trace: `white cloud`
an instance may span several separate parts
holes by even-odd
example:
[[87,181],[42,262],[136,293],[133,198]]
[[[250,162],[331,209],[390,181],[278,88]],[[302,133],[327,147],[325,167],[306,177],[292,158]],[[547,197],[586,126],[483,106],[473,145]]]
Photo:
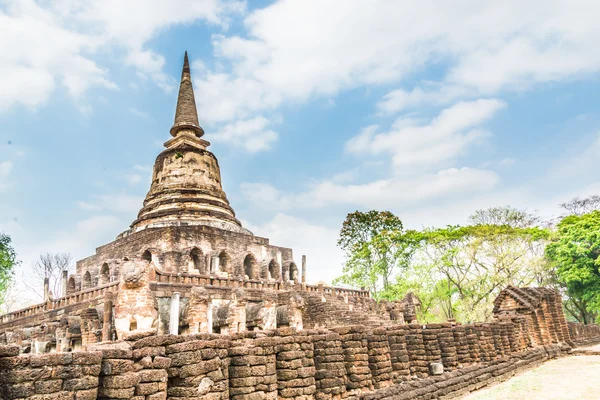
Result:
[[129,110],[133,115],[134,115],[141,118],[148,118],[149,116],[148,112],[140,110],[134,107],[129,108]]
[[0,231],[4,231],[11,236],[18,259],[21,263],[16,270],[16,285],[21,297],[19,307],[23,307],[35,303],[39,303],[39,295],[42,289],[40,281],[39,287],[33,287],[34,291],[30,289],[32,282],[28,279],[28,285],[23,285],[22,278],[33,276],[31,272],[31,266],[40,254],[48,252],[53,253],[59,253],[63,252],[70,253],[75,261],[94,254],[95,248],[102,243],[107,243],[112,240],[123,230],[124,222],[117,217],[105,215],[96,215],[79,221],[69,229],[59,229],[52,235],[36,240],[31,239],[37,236],[35,232],[30,231],[13,221],[6,223],[0,223]]
[[76,203],[79,208],[90,211],[99,211],[104,210],[119,213],[130,214],[134,214],[142,208],[143,197],[124,194],[108,194],[106,195],[92,196],[91,201],[79,201]]
[[485,2],[458,1],[435,4],[419,1],[393,1],[349,0],[342,3],[334,0],[289,0],[277,2],[249,14],[245,20],[246,34],[242,36],[214,35],[213,44],[218,61],[215,69],[205,69],[198,77],[197,85],[210,95],[198,100],[206,121],[215,122],[246,118],[275,109],[284,102],[304,101],[313,96],[334,96],[342,90],[367,85],[396,83],[417,70],[434,63],[445,68],[437,91],[429,89],[398,92],[383,102],[381,107],[388,112],[413,104],[430,101],[446,102],[464,93],[494,94],[501,90],[522,90],[541,82],[581,78],[600,71],[600,55],[597,51],[600,40],[600,25],[596,21],[600,6],[596,2],[563,0],[550,3],[540,0],[524,3],[519,1]]
[[551,167],[553,177],[563,178],[582,178],[586,177],[598,178],[597,172],[600,167],[600,131],[591,135],[587,135],[571,144],[562,157],[555,161]]
[[444,86],[438,87],[427,87],[424,89],[420,87],[416,87],[409,91],[402,89],[393,90],[388,93],[377,103],[376,107],[381,115],[388,115],[396,113],[405,109],[426,105],[430,105],[447,104],[458,98],[464,97],[470,94],[465,88],[458,86]]
[[245,183],[241,185],[242,194],[256,207],[262,207],[270,209],[302,209],[319,208],[337,205],[352,205],[367,208],[395,208],[413,205],[424,202],[442,198],[446,199],[452,196],[464,196],[470,193],[476,193],[492,189],[499,181],[498,177],[493,171],[464,168],[458,169],[452,168],[433,173],[410,177],[394,177],[361,184],[352,184],[344,185],[327,180],[314,183],[304,192],[289,194],[279,190],[266,183]]
[[243,221],[245,226],[259,236],[268,237],[271,243],[278,246],[293,247],[295,263],[300,267],[302,254],[307,256],[307,283],[315,283],[321,280],[329,282],[340,274],[343,260],[343,255],[336,245],[339,230],[318,224],[313,224],[303,219],[284,214],[279,212],[270,220],[260,224],[253,224]]
[[248,152],[253,153],[270,149],[273,143],[277,141],[279,135],[268,126],[272,123],[263,116],[259,116],[254,118],[246,120],[240,120],[226,125],[218,131],[209,137],[212,141],[226,143],[233,146],[237,146],[242,148]]
[[390,131],[386,132],[378,132],[378,126],[367,127],[357,136],[349,140],[346,144],[346,151],[359,155],[364,154],[376,155],[387,154],[392,155],[393,163],[397,168],[404,167],[411,167],[436,166],[453,160],[464,153],[468,147],[478,140],[489,135],[487,131],[478,128],[478,126],[493,117],[498,111],[504,107],[504,103],[494,99],[482,99],[470,102],[460,102],[444,110],[426,125],[421,125],[417,121],[400,118],[395,121]]
[[500,166],[505,167],[503,168],[508,168],[512,166],[516,163],[516,159],[508,157],[507,157],[499,161]]
[[[44,104],[57,87],[63,87],[73,98],[80,98],[90,87],[117,88],[108,76],[108,70],[93,59],[99,52],[113,49],[125,51],[125,63],[134,67],[145,77],[149,77],[166,90],[173,88],[173,80],[162,72],[164,61],[163,57],[144,47],[158,32],[176,24],[191,23],[199,19],[226,29],[230,13],[238,13],[244,10],[244,3],[236,1],[206,0],[202,1],[178,0],[167,2],[160,0],[133,0],[124,2],[116,0],[94,0],[83,3],[67,1],[49,2],[25,0],[16,2],[7,2],[5,8],[0,11],[0,46],[3,50],[3,56],[0,60],[0,85],[2,92],[0,99],[0,112],[18,104],[34,107]],[[84,105],[80,110],[89,112],[90,105]]]
[[8,178],[12,171],[13,167],[13,162],[9,161],[4,161],[0,162],[0,192],[1,192],[8,188],[9,184],[8,183]]
[[7,179],[11,172],[13,167],[13,163],[10,161],[2,161],[4,162],[0,162],[0,178],[1,178]]

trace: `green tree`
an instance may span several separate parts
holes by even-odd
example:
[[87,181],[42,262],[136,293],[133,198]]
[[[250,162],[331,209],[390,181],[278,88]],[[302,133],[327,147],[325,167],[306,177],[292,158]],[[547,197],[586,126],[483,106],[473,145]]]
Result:
[[567,310],[583,323],[591,323],[600,311],[600,211],[593,211],[587,214],[567,216],[559,222],[552,241],[546,248],[546,254],[557,269],[556,273],[559,281],[565,285],[567,294],[572,302],[575,309],[567,307]]
[[436,288],[436,292],[450,296],[438,301],[448,317],[453,317],[464,321],[487,320],[491,318],[491,304],[498,292],[508,285],[521,286],[543,283],[547,277],[543,251],[548,232],[539,228],[524,228],[505,225],[486,225],[452,226],[439,229],[429,229],[424,232],[424,243],[422,247],[422,262],[430,264],[442,285]]
[[333,281],[337,284],[341,283],[359,287],[367,287],[374,296],[378,297],[380,291],[388,287],[390,279],[395,271],[403,266],[407,265],[411,250],[409,244],[409,234],[403,231],[403,226],[401,220],[391,212],[374,210],[364,213],[358,211],[348,214],[341,228],[338,244],[345,253],[346,258],[342,275]]
[[14,272],[14,267],[17,263],[16,254],[12,246],[11,239],[7,234],[0,233],[0,305],[4,304],[4,296],[9,288],[13,278]]

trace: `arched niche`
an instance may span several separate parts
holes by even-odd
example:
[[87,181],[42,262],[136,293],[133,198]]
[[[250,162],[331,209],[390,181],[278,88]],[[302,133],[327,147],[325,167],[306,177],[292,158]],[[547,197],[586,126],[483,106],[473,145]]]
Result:
[[67,293],[72,294],[70,293],[75,293],[77,290],[75,278],[76,277],[72,276],[68,279],[67,286]]
[[101,268],[100,273],[99,280],[99,284],[102,285],[106,284],[110,282],[110,269],[107,263],[104,263]]
[[194,247],[190,252],[190,257],[193,267],[193,269],[197,270],[200,274],[205,274],[206,272],[206,261],[203,253],[201,249]]
[[279,280],[280,278],[280,267],[276,260],[272,259],[269,264],[268,266],[268,270],[269,278],[272,279]]
[[84,273],[83,281],[82,290],[88,289],[92,287],[92,284],[91,275],[89,271],[86,271],[85,275]]
[[289,280],[292,280],[296,282],[298,281],[298,269],[295,263],[293,262],[291,262],[289,268]]
[[258,279],[258,264],[255,257],[251,254],[248,254],[245,258],[243,262],[243,266],[244,274],[250,279]]
[[226,272],[228,273],[232,273],[231,268],[231,259],[230,257],[225,250],[224,250],[219,253],[218,259],[219,257],[219,267],[220,271]]
[[145,250],[141,257],[141,258],[149,263],[153,262],[152,261],[152,254],[149,250]]

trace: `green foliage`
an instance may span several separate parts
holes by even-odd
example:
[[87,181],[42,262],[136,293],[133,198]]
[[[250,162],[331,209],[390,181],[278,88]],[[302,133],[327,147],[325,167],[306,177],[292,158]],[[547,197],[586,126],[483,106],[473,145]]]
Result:
[[389,212],[371,211],[367,213],[356,212],[348,215],[340,233],[339,245],[346,251],[346,262],[343,268],[343,274],[333,282],[369,288],[374,297],[392,300],[401,299],[409,291],[415,293],[421,301],[420,320],[428,323],[453,318],[463,321],[485,321],[491,318],[491,304],[496,295],[507,285],[522,286],[547,284],[553,276],[544,256],[544,248],[549,236],[548,231],[535,226],[538,220],[536,215],[509,207],[501,207],[477,211],[471,218],[472,225],[425,229],[421,232],[404,230],[400,219]]
[[348,215],[341,229],[338,244],[346,253],[346,259],[342,275],[334,280],[335,285],[339,283],[368,288],[375,297],[379,297],[379,292],[386,289],[389,285],[389,280],[393,273],[405,267],[408,263],[417,239],[413,236],[413,232],[404,232],[401,220],[389,211],[377,211],[373,210],[366,213],[357,211]]
[[0,306],[4,301],[4,295],[8,289],[12,281],[14,273],[14,266],[17,265],[16,253],[12,245],[10,237],[6,234],[0,233]]
[[577,311],[571,313],[575,315],[579,314],[581,322],[589,323],[592,316],[600,313],[600,211],[593,211],[587,214],[568,216],[559,223],[551,243],[547,246],[546,251],[548,258],[556,268],[556,273],[559,281],[565,285],[569,297]]
[[380,211],[372,210],[365,213],[358,211],[348,214],[341,228],[338,241],[338,245],[345,251],[353,251],[364,243],[368,242],[383,231],[400,231],[404,228],[400,219],[392,213],[388,211]]
[[421,262],[430,265],[432,271],[441,287],[436,287],[434,292],[443,297],[437,297],[446,317],[467,321],[485,321],[491,318],[491,304],[498,292],[508,285],[525,286],[533,284],[543,284],[549,279],[548,266],[544,261],[543,252],[545,243],[549,235],[546,230],[534,227],[525,228],[502,225],[484,225],[452,226],[438,229],[428,229],[423,232],[424,241],[421,248]]

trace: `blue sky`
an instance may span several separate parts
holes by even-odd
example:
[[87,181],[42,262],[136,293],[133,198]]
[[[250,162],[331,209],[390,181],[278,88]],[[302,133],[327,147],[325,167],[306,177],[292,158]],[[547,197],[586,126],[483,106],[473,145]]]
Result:
[[272,2],[206,1],[139,1],[41,2],[27,1],[0,3],[0,185],[0,229],[12,236],[22,264],[18,277],[41,252],[69,251],[77,259],[90,255],[95,247],[110,241],[134,220],[149,186],[151,168],[172,125],[183,52],[189,51],[201,124],[221,165],[224,187],[240,220],[257,235],[271,238],[272,243],[294,248],[296,258],[308,255],[309,281],[330,280],[340,273],[342,256],[334,244],[345,214],[354,210],[391,209],[411,228],[464,222],[478,208],[510,204],[552,217],[559,213],[558,204],[574,197],[600,193],[600,102],[600,46],[599,3],[592,1],[471,2],[436,3],[419,1],[326,1],[292,0]]

